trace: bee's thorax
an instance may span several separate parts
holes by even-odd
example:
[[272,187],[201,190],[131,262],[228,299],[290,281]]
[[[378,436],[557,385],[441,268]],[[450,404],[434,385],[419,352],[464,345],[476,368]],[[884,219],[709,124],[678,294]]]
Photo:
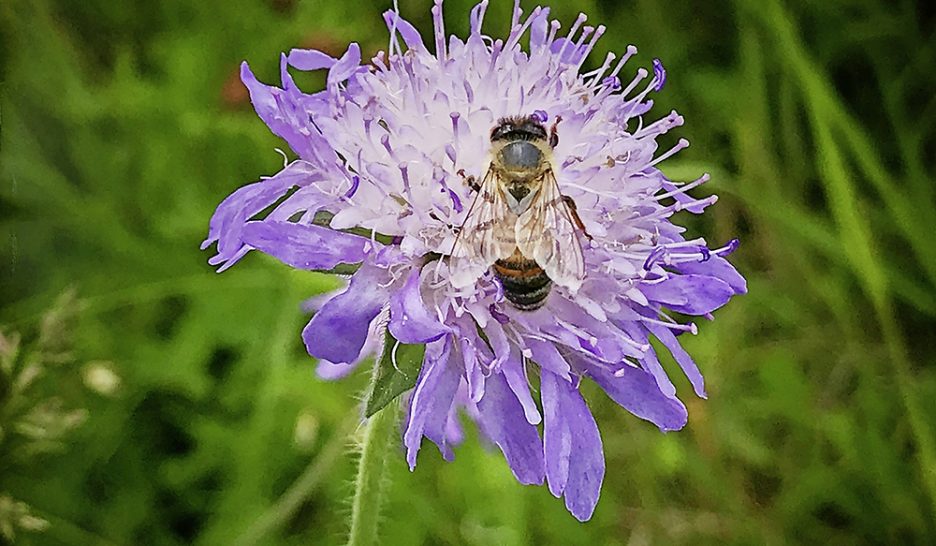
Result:
[[518,171],[534,169],[538,168],[543,160],[543,154],[538,146],[529,141],[523,140],[518,140],[507,143],[498,153],[498,159],[500,164],[505,170],[512,171]]

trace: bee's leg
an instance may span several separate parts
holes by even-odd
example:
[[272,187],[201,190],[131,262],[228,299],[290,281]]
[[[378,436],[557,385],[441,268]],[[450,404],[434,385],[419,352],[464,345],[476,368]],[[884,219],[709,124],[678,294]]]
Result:
[[476,193],[480,191],[481,186],[478,182],[476,177],[472,175],[465,175],[464,169],[460,169],[456,172],[463,180],[466,185],[468,185],[471,190]]
[[562,198],[566,204],[571,217],[577,228],[590,240],[592,240],[592,236],[587,231],[577,211],[577,206],[575,202],[571,197],[563,195]]
[[562,120],[561,116],[557,115],[554,122],[550,128],[549,143],[550,147],[554,149],[558,145],[559,141],[558,133],[557,129],[558,125]]

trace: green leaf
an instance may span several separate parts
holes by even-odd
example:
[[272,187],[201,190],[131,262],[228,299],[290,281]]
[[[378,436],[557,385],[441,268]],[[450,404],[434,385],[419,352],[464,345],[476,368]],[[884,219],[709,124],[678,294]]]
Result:
[[365,407],[365,416],[370,417],[379,411],[401,394],[415,386],[417,378],[423,359],[425,351],[425,344],[402,344],[387,330],[385,334],[383,352],[377,365],[378,369],[370,388]]

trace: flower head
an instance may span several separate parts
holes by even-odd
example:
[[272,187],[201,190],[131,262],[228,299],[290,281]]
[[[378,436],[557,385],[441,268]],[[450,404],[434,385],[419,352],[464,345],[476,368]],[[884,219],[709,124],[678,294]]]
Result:
[[[299,155],[274,176],[240,188],[218,206],[204,247],[216,241],[218,252],[209,262],[225,270],[254,248],[299,269],[329,270],[341,264],[359,264],[345,290],[315,302],[317,311],[302,333],[308,352],[320,360],[320,375],[337,378],[373,352],[384,326],[401,343],[426,345],[424,361],[407,405],[404,445],[412,468],[424,435],[438,445],[446,459],[461,436],[455,411],[462,408],[503,453],[517,479],[523,484],[547,484],[578,520],[589,520],[597,502],[605,469],[600,432],[579,389],[582,380],[595,381],[617,404],[666,431],[683,428],[688,416],[649,341],[654,336],[670,351],[699,395],[705,397],[702,375],[677,338],[697,327],[671,319],[668,311],[705,317],[747,288],[744,280],[725,259],[737,241],[712,249],[702,238],[688,239],[670,219],[678,210],[699,214],[716,198],[693,199],[687,192],[708,180],[707,174],[687,184],[667,180],[657,165],[689,144],[684,139],[668,150],[659,150],[655,139],[684,123],[675,111],[657,120],[645,119],[652,105],[649,95],[662,89],[666,75],[661,62],[621,80],[625,63],[637,52],[633,45],[619,58],[609,53],[599,68],[583,73],[583,64],[606,27],[590,27],[581,14],[566,32],[539,6],[525,17],[517,4],[507,39],[494,39],[481,32],[488,0],[473,8],[467,40],[445,34],[441,0],[433,6],[434,44],[426,45],[416,29],[392,10],[383,14],[390,34],[389,48],[362,66],[360,47],[353,42],[338,60],[318,51],[296,49],[281,57],[281,88],[259,83],[245,63],[241,73],[259,117]],[[501,186],[477,187],[492,167],[493,131],[501,119],[518,117],[549,130],[549,167],[559,193],[544,206],[569,212],[555,224],[568,231],[562,239],[547,224],[542,233],[555,235],[556,251],[568,256],[570,244],[580,251],[580,271],[559,275],[548,253],[528,255],[518,237],[518,251],[551,287],[531,311],[510,298],[512,289],[482,250],[468,246],[468,262],[452,256],[467,221],[474,206],[483,206]],[[288,69],[328,71],[326,88],[311,95],[297,89]],[[522,198],[505,209],[475,229],[523,222]],[[528,378],[539,375],[539,404],[534,400]],[[517,148],[510,157],[523,164],[529,150]],[[275,204],[264,218],[255,216]]]

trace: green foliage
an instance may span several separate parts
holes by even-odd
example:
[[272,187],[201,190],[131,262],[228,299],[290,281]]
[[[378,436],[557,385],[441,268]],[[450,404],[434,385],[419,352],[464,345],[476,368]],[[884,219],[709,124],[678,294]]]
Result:
[[[936,213],[936,27],[925,2],[728,0],[709,3],[583,0],[547,3],[567,23],[581,10],[609,27],[596,56],[636,43],[643,67],[659,56],[670,76],[654,112],[677,108],[688,122],[679,132],[694,144],[667,163],[667,174],[684,180],[710,171],[713,181],[699,190],[723,197],[704,218],[681,217],[691,232],[720,243],[739,235],[743,244],[733,259],[750,280],[750,294],[733,302],[686,344],[706,374],[709,400],[696,400],[686,381],[676,383],[691,412],[686,430],[665,435],[621,410],[594,388],[586,394],[601,428],[609,467],[594,521],[579,525],[546,489],[518,486],[499,454],[483,447],[473,429],[451,464],[425,445],[416,472],[408,473],[402,454],[388,460],[392,480],[380,530],[386,544],[639,544],[932,543],[936,538],[936,371],[936,243],[932,240]],[[366,370],[335,384],[317,380],[298,335],[307,318],[299,302],[338,284],[326,275],[297,272],[254,253],[223,275],[215,275],[198,249],[214,207],[236,187],[279,169],[278,142],[255,116],[236,78],[239,62],[246,58],[263,81],[277,81],[279,52],[300,45],[338,52],[353,39],[369,54],[387,46],[379,5],[261,0],[240,3],[157,1],[141,3],[8,0],[0,4],[0,321],[5,331],[40,331],[43,313],[67,287],[76,286],[80,304],[71,334],[74,362],[104,361],[120,382],[113,395],[81,396],[88,420],[67,435],[63,448],[14,471],[3,465],[0,489],[50,525],[43,533],[16,533],[21,544],[340,544],[345,537],[354,464],[344,445],[360,416],[357,397],[368,381]],[[468,1],[445,2],[448,30],[466,33]],[[430,3],[410,0],[400,8],[428,37]],[[511,2],[494,0],[488,11],[493,32],[506,32]],[[64,398],[69,379],[53,387]],[[318,75],[299,84],[322,85]]]
[[364,401],[365,411],[365,417],[371,417],[404,392],[409,390],[415,386],[419,371],[425,352],[425,344],[403,344],[397,341],[388,330],[384,335],[384,346],[382,354],[377,364],[376,374]]

